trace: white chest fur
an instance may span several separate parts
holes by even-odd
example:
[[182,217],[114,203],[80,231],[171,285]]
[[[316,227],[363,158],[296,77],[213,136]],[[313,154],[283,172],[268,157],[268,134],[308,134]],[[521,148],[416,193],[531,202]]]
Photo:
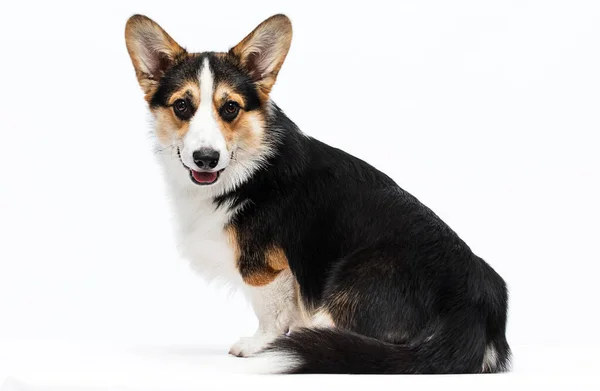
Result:
[[169,152],[163,152],[160,159],[165,171],[165,176],[172,198],[177,224],[178,240],[181,253],[190,260],[193,267],[202,276],[209,280],[218,278],[236,288],[243,287],[242,291],[250,300],[258,318],[259,328],[253,337],[240,339],[231,349],[231,353],[240,356],[248,356],[256,353],[274,339],[283,334],[288,330],[306,325],[305,317],[300,310],[295,281],[290,270],[285,270],[270,284],[259,287],[245,285],[237,269],[234,250],[225,228],[231,218],[233,213],[225,207],[217,208],[212,201],[212,197],[216,191],[193,184],[178,158]]
[[208,280],[221,279],[226,283],[238,286],[243,282],[237,269],[234,251],[228,235],[225,229],[233,214],[225,207],[217,208],[212,199],[202,187],[192,183],[187,172],[182,166],[178,158],[170,153],[163,153],[160,160],[165,171],[165,178],[169,188],[175,214],[178,246],[181,254],[190,261],[193,268],[203,277]]

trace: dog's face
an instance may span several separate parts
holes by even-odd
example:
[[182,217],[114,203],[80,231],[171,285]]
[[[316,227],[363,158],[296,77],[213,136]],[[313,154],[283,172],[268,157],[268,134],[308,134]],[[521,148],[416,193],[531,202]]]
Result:
[[269,94],[289,49],[292,35],[291,23],[285,15],[276,15],[266,20],[227,53],[189,53],[178,44],[157,24],[145,16],[135,15],[128,20],[125,33],[127,48],[134,66],[138,80],[154,118],[156,135],[162,149],[171,148],[176,150],[182,163],[181,170],[189,170],[190,178],[195,184],[212,187],[223,181],[222,189],[234,187],[249,177],[270,153],[269,141],[265,131]]

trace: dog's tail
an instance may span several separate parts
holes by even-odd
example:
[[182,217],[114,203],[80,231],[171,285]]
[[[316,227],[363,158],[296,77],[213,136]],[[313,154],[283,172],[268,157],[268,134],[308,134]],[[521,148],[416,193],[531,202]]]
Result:
[[256,357],[260,372],[297,374],[302,373],[357,374],[432,374],[501,372],[508,369],[510,350],[503,333],[499,335],[489,335],[495,330],[489,328],[487,322],[474,322],[463,317],[459,324],[446,323],[449,327],[443,328],[422,342],[415,345],[407,344],[391,344],[351,332],[333,328],[301,329],[294,332],[290,335],[278,338]]

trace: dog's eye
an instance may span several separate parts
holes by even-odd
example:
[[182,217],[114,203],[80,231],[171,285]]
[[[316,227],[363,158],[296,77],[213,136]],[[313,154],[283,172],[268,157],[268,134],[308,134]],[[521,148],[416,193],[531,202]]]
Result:
[[188,106],[187,102],[183,99],[179,99],[174,102],[174,106],[175,110],[179,113],[184,114],[188,111]]
[[179,119],[184,120],[188,120],[192,117],[194,109],[187,99],[177,99],[173,104],[173,109],[175,114]]
[[221,115],[224,120],[228,121],[232,121],[238,115],[240,108],[240,106],[234,101],[228,101],[222,106],[221,111]]
[[236,113],[239,108],[239,107],[236,102],[232,101],[228,101],[225,105],[225,109],[228,114],[231,114]]

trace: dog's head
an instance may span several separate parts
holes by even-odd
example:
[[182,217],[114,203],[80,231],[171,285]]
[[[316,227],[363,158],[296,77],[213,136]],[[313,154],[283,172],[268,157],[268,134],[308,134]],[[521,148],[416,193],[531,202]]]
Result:
[[190,179],[196,184],[211,187],[218,187],[222,190],[230,189],[244,181],[259,167],[270,152],[269,139],[265,133],[265,124],[269,107],[269,94],[290,47],[292,35],[291,23],[285,15],[276,15],[264,21],[238,44],[226,52],[188,53],[156,23],[145,16],[135,15],[128,20],[125,33],[126,43],[139,83],[142,88],[154,119],[156,135],[161,148],[176,150],[182,164],[181,170],[189,170]]

